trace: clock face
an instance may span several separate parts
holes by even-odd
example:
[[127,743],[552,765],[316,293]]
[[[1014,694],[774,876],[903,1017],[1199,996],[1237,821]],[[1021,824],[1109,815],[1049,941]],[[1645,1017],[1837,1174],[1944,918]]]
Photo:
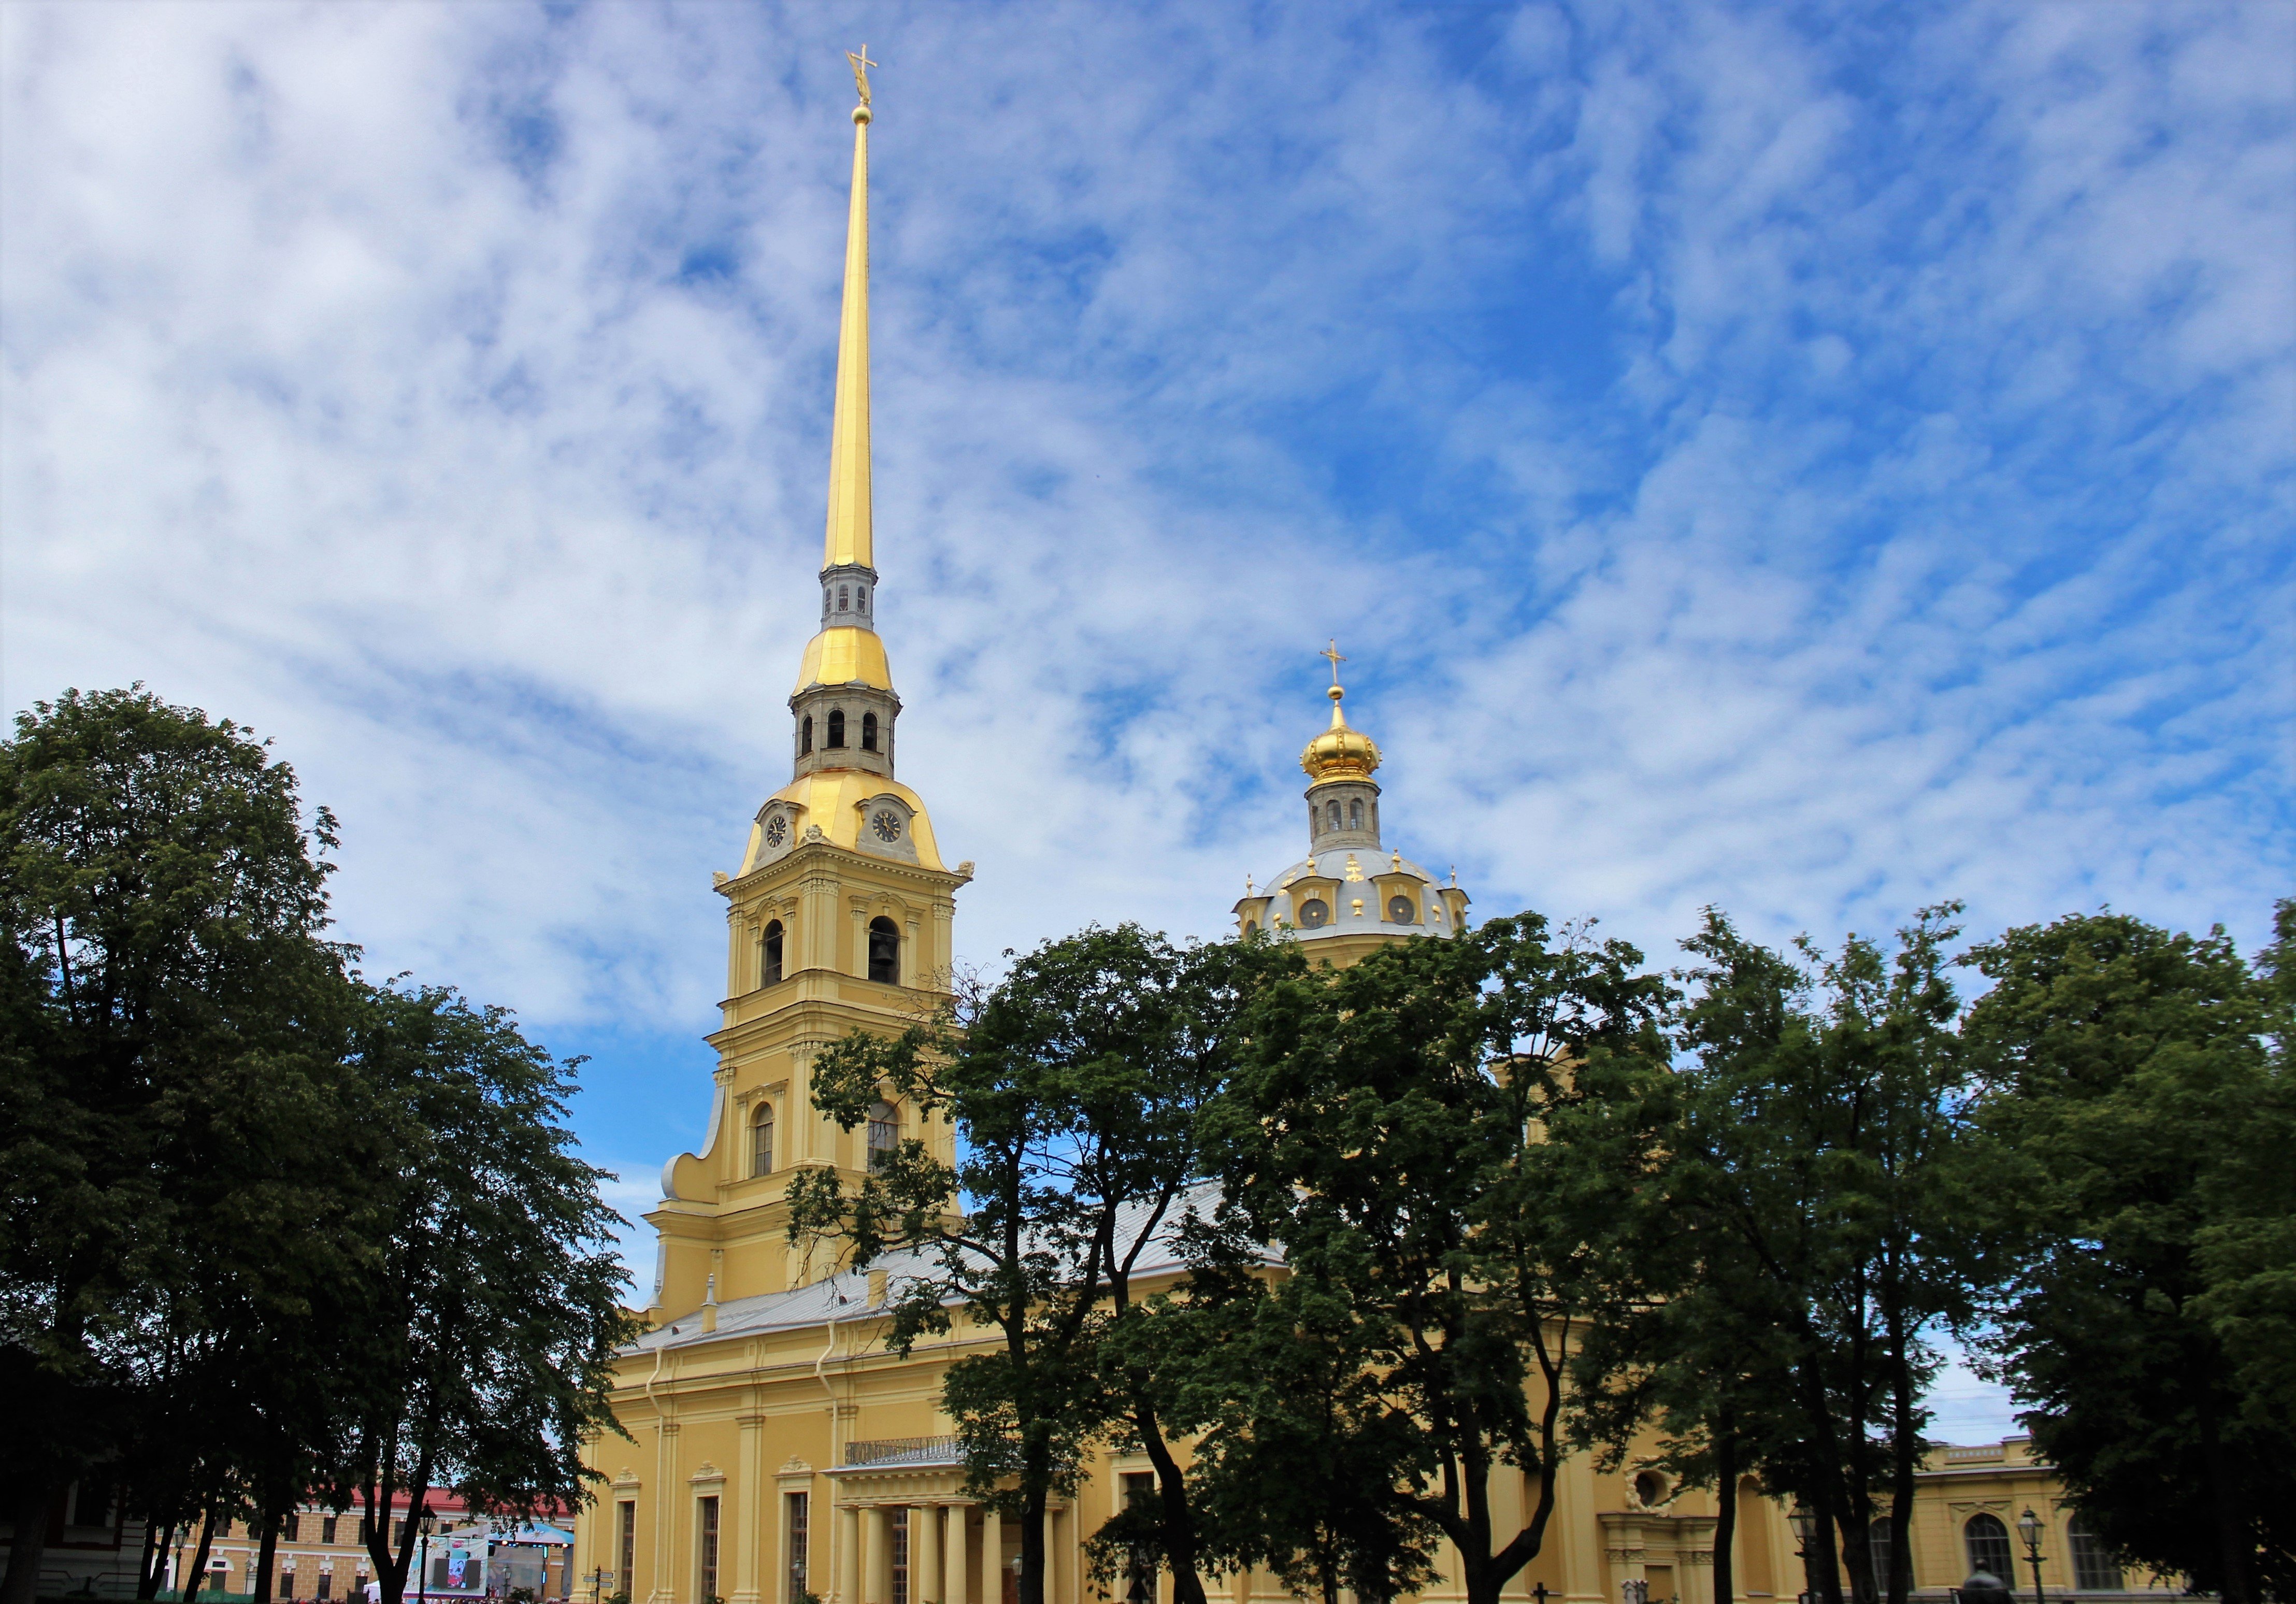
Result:
[[769,846],[777,849],[784,843],[788,837],[789,830],[787,818],[781,815],[775,815],[767,821],[766,827],[766,839]]
[[871,828],[880,840],[890,843],[898,840],[902,834],[903,821],[898,814],[889,809],[880,809],[871,819]]

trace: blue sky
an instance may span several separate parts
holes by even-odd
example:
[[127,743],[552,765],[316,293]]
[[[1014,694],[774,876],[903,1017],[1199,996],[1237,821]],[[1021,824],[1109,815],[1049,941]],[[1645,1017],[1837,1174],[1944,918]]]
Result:
[[881,60],[873,167],[877,506],[883,623],[906,706],[901,758],[951,857],[977,860],[958,941],[977,961],[1099,918],[1215,934],[1242,884],[1295,856],[1299,749],[1322,719],[1323,641],[1340,637],[1355,716],[1384,746],[1390,835],[1414,860],[1457,869],[1480,910],[1591,914],[1661,956],[1711,901],[1767,937],[1884,930],[1953,895],[1979,932],[2103,904],[2259,941],[2272,896],[2296,888],[2292,766],[2296,324],[2296,5],[2010,4],[1904,7],[1366,5],[43,5],[0,7],[0,691],[11,710],[63,687],[131,681],[255,723],[345,823],[338,913],[372,961],[509,1004],[554,1048],[592,1054],[578,1124],[632,1210],[702,1125],[724,925],[709,884],[785,770],[785,695],[816,602],[855,45]]

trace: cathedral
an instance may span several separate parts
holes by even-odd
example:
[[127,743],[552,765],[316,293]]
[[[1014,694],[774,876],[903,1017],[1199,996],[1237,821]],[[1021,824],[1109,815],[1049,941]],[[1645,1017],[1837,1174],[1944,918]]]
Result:
[[[833,1166],[857,1182],[876,1151],[914,1136],[954,1163],[953,1130],[888,1100],[850,1133],[811,1109],[808,1075],[816,1055],[857,1029],[895,1033],[935,1007],[955,961],[956,896],[974,866],[945,864],[924,801],[896,777],[899,700],[883,637],[872,518],[868,322],[866,62],[857,61],[854,151],[818,631],[806,647],[791,698],[791,779],[757,810],[736,872],[716,876],[727,909],[728,963],[707,1137],[663,1168],[648,1332],[621,1356],[612,1406],[628,1436],[604,1435],[585,1450],[603,1480],[576,1533],[577,1596],[622,1593],[640,1604],[1008,1604],[1021,1541],[1017,1526],[970,1501],[939,1386],[945,1367],[986,1337],[964,1324],[898,1359],[882,1345],[888,1264],[849,1268],[790,1245],[786,1185],[804,1167]],[[1236,932],[1279,931],[1323,961],[1345,966],[1384,942],[1449,935],[1465,926],[1469,899],[1384,844],[1375,743],[1345,719],[1334,647],[1329,724],[1306,747],[1307,853],[1234,905]],[[1585,1457],[1567,1463],[1544,1551],[1507,1585],[1508,1599],[1590,1604],[1710,1604],[1713,1495],[1679,1490],[1647,1466],[1602,1474]],[[1098,1596],[1086,1574],[1081,1544],[1151,1479],[1146,1457],[1107,1449],[1046,1517],[1047,1604],[1081,1604]],[[1781,1509],[1741,1490],[1737,1592],[1756,1600],[1800,1591],[1792,1537]],[[1533,1490],[1512,1468],[1495,1473],[1495,1517],[1526,1516]],[[1212,1586],[1234,1604],[1285,1597],[1270,1577],[1247,1573]],[[1128,1590],[1136,1604],[1155,1604],[1158,1579],[1142,1576]],[[1429,1600],[1464,1597],[1453,1565]]]

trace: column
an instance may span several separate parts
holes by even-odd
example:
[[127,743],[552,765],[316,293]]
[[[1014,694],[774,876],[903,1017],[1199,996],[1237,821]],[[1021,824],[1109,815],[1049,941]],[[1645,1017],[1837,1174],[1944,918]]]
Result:
[[944,1597],[941,1560],[940,1509],[935,1505],[921,1504],[911,1507],[909,1518],[913,1604],[943,1604]]
[[762,1527],[777,1516],[777,1496],[764,1474],[763,1416],[748,1411],[738,1418],[740,1435],[740,1479],[733,1485],[739,1489],[739,1497],[729,1497],[721,1508],[721,1540],[726,1518],[739,1524],[733,1534],[735,1559],[731,1604],[759,1604]]
[[890,1583],[890,1539],[886,1508],[872,1504],[862,1510],[863,1533],[860,1604],[891,1604]]
[[1004,1586],[1004,1547],[1009,1523],[998,1511],[984,1510],[984,1532],[980,1604],[1003,1604]]
[[861,1568],[858,1509],[851,1505],[836,1506],[836,1565],[833,1588],[827,1595],[835,1599],[838,1604],[857,1604],[861,1597]]
[[960,1503],[947,1506],[947,1545],[945,1565],[945,1598],[941,1604],[973,1604],[969,1552],[969,1506]]

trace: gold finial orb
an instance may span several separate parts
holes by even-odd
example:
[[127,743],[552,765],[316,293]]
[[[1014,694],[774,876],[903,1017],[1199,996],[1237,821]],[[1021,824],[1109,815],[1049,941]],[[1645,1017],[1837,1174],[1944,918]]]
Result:
[[873,121],[873,113],[869,105],[862,104],[855,107],[851,114],[852,119],[857,125],[867,125]]

